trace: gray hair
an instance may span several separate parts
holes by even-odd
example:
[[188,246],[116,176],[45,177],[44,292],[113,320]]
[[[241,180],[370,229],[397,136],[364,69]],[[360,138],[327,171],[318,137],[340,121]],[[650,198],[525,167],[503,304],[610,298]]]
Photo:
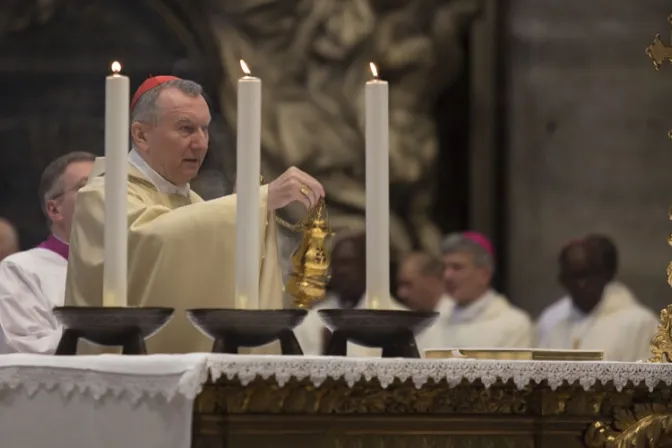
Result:
[[195,97],[203,95],[203,89],[201,85],[193,81],[189,80],[178,79],[168,81],[153,88],[144,93],[139,99],[132,110],[130,119],[131,123],[136,122],[140,122],[154,125],[158,122],[159,112],[156,102],[161,92],[166,89],[175,88],[188,96]]
[[467,237],[462,233],[451,233],[443,241],[441,249],[443,255],[454,253],[466,253],[472,255],[476,265],[482,267],[486,267],[494,271],[495,265],[492,254],[482,246],[475,241]]

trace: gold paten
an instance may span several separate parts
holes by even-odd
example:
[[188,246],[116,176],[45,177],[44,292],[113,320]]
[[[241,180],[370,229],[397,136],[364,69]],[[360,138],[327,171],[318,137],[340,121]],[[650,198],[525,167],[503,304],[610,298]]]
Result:
[[467,359],[509,360],[568,361],[600,361],[604,359],[604,351],[574,350],[513,349],[431,349],[424,352],[425,358],[432,359],[462,358]]

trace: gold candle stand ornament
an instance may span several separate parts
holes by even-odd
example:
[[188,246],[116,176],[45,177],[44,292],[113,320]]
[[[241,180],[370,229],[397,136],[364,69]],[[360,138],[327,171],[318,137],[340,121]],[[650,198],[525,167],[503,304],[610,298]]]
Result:
[[326,204],[323,198],[309,211],[307,216],[299,223],[291,224],[279,217],[275,217],[278,224],[285,228],[294,232],[302,232],[301,243],[292,257],[293,270],[286,286],[286,290],[294,299],[294,305],[301,309],[309,309],[318,301],[324,298],[326,294],[326,289],[329,278],[330,254],[326,246],[327,239],[333,235],[329,224]]
[[[652,356],[648,361],[654,363],[667,363],[672,362],[672,305],[669,305],[660,312],[660,323],[656,332],[651,341],[651,348]],[[653,62],[655,68],[658,72],[665,61],[672,62],[672,45],[666,45],[662,40],[659,34],[655,34],[653,43],[646,48],[645,52]],[[672,261],[667,265],[667,275],[668,283],[672,288]],[[672,206],[668,213],[669,220],[672,220]],[[672,233],[668,238],[668,244],[672,245]],[[668,17],[668,21],[672,26],[672,14]],[[672,131],[668,131],[668,137],[672,138]]]

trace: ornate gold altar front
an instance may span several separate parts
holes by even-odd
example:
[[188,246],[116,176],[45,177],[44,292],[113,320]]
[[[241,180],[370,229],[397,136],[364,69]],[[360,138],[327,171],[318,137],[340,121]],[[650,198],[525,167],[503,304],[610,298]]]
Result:
[[350,388],[344,381],[328,380],[318,388],[306,381],[292,381],[283,387],[277,386],[274,380],[256,380],[245,388],[236,381],[223,380],[206,386],[195,405],[193,440],[193,448],[280,448],[285,447],[354,448],[533,447],[558,448],[619,446],[626,447],[666,446],[666,433],[672,418],[666,411],[672,407],[672,391],[667,386],[650,391],[645,387],[627,387],[618,392],[615,387],[598,385],[587,391],[578,386],[566,386],[553,391],[545,384],[529,385],[519,390],[513,383],[498,383],[486,389],[480,381],[451,387],[445,382],[427,384],[418,390],[411,382],[396,382],[384,389],[375,381],[358,383]]

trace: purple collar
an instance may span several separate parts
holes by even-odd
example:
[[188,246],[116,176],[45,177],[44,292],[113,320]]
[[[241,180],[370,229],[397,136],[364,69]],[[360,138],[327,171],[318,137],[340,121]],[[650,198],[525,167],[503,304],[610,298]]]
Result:
[[69,249],[69,245],[52,235],[50,235],[47,240],[46,240],[36,247],[47,249],[50,250],[63,257],[64,259],[68,260]]

